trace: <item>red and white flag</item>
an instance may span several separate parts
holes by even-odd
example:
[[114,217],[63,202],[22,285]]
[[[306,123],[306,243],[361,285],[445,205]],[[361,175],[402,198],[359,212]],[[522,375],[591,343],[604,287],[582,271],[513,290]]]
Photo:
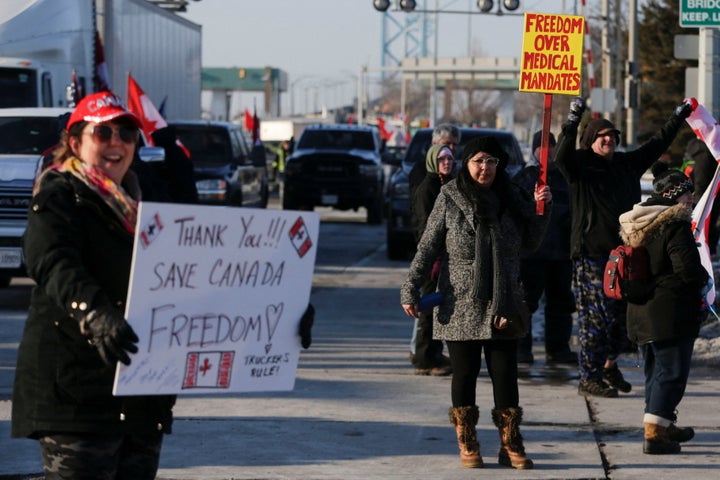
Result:
[[105,60],[104,49],[99,32],[96,29],[95,36],[95,47],[94,51],[95,57],[95,65],[94,86],[96,92],[107,90],[110,91],[109,71]]
[[155,146],[151,134],[158,129],[166,127],[167,123],[149,98],[129,73],[128,75],[127,93],[128,101],[128,109],[140,119],[141,123],[141,128],[145,141],[146,145]]
[[140,241],[143,247],[143,248],[147,248],[152,242],[160,233],[164,226],[159,214],[160,213],[155,213],[142,227],[140,234]]
[[231,381],[233,362],[235,352],[231,351],[204,351],[202,352],[191,352],[187,354],[183,384],[182,389],[201,388],[216,388],[225,389],[229,388]]
[[[711,285],[705,297],[706,304],[710,306],[714,305],[715,297],[715,283],[708,237],[710,226],[710,214],[720,186],[720,164],[716,169],[712,180],[704,192],[692,213],[693,232],[703,266],[706,270],[711,280]],[[693,98],[685,100],[695,107],[686,120],[698,138],[704,141],[714,158],[720,163],[720,125],[705,108]]]

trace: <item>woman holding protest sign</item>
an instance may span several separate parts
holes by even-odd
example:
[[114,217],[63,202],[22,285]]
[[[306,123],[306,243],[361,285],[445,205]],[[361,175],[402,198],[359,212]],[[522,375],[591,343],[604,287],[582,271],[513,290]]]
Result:
[[113,93],[105,91],[84,97],[71,115],[54,158],[53,166],[44,171],[36,183],[24,239],[24,253],[28,274],[35,282],[28,317],[19,350],[13,395],[12,436],[39,439],[46,479],[68,478],[155,479],[163,436],[171,431],[174,396],[114,397],[112,393],[116,362],[131,363],[129,354],[137,352],[138,338],[123,315],[129,280],[139,192],[137,177],[129,170],[138,139],[139,121]]

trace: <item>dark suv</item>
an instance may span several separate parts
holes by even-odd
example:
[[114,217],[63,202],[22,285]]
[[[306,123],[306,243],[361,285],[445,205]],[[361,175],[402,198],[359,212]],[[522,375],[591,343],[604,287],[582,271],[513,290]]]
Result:
[[328,206],[341,210],[357,209],[364,206],[367,210],[367,223],[378,224],[382,222],[383,216],[384,195],[383,191],[384,179],[380,136],[377,127],[334,124],[336,125],[314,125],[306,127],[297,142],[293,153],[286,162],[283,198],[283,209],[311,210],[316,206]]
[[[386,233],[387,249],[387,255],[389,259],[398,260],[409,258],[415,250],[416,245],[411,218],[410,191],[408,176],[416,161],[425,161],[426,153],[430,146],[433,128],[418,129],[413,136],[407,150],[400,169],[392,175],[388,192],[388,217]],[[511,177],[523,167],[524,163],[521,149],[516,138],[509,132],[500,130],[480,128],[460,128],[461,134],[461,143],[457,146],[457,150],[455,155],[458,160],[462,157],[462,146],[474,137],[490,135],[496,137],[509,157],[507,171]]]
[[269,190],[265,152],[263,148],[251,148],[238,125],[232,123],[212,121],[175,121],[170,123],[176,130],[178,138],[190,152],[200,204],[209,204],[265,208],[268,202]]

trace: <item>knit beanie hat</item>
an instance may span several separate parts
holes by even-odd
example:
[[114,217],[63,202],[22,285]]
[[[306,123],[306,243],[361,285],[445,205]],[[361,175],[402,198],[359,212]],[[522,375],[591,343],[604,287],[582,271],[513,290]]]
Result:
[[463,164],[467,164],[468,160],[480,152],[484,152],[491,156],[497,157],[500,161],[497,167],[497,171],[504,170],[508,163],[508,156],[496,138],[489,136],[480,136],[474,138],[464,145],[463,149],[462,160]]
[[[532,141],[532,146],[531,152],[534,152],[537,148],[541,146],[542,136],[542,131],[537,131],[534,135]],[[552,132],[549,132],[549,146],[556,146],[556,141],[555,137]]]
[[667,163],[663,162],[656,162],[650,167],[654,177],[653,182],[653,197],[675,201],[685,193],[693,191],[693,182],[684,174],[678,170],[670,169]]
[[610,129],[610,131],[616,135],[616,143],[619,143],[620,130],[616,129],[613,123],[606,119],[602,118],[591,119],[586,126],[581,137],[579,145],[581,149],[590,149],[596,138],[597,133],[604,130]]

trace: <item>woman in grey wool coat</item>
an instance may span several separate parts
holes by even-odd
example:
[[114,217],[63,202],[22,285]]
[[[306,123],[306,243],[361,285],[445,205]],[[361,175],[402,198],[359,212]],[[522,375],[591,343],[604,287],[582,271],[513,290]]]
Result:
[[523,329],[517,330],[509,325],[523,316],[523,294],[519,270],[521,251],[535,249],[541,242],[549,216],[538,216],[535,212],[537,201],[551,202],[552,197],[548,186],[536,189],[533,199],[511,182],[505,170],[509,157],[493,136],[473,138],[464,148],[462,166],[456,179],[443,186],[433,208],[401,292],[401,302],[404,310],[410,317],[418,317],[419,288],[429,275],[437,256],[443,255],[437,290],[444,295],[444,302],[434,308],[434,338],[446,341],[453,369],[450,419],[456,430],[462,466],[470,468],[483,468],[476,431],[479,412],[476,403],[476,385],[483,349],[493,387],[494,405],[492,412],[493,420],[499,431],[501,444],[498,460],[500,464],[520,469],[532,468],[533,462],[526,457],[519,427],[522,418],[517,383],[517,340],[524,335]]

